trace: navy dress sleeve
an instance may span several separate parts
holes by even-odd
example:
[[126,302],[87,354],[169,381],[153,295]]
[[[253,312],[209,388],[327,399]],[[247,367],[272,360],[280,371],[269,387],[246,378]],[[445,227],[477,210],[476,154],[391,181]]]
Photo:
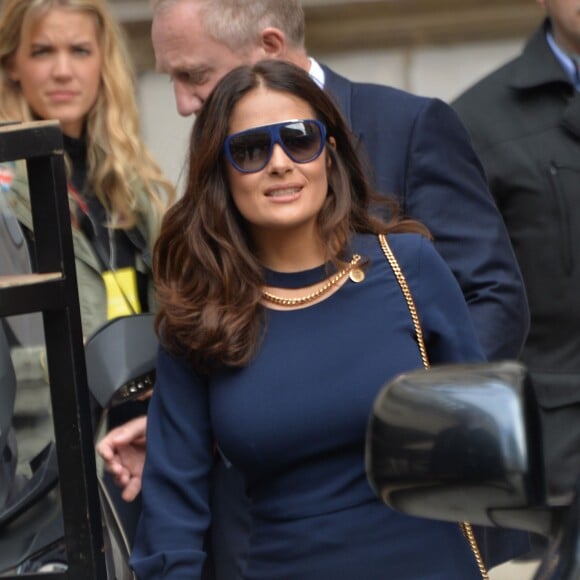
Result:
[[447,265],[435,249],[432,243],[420,236],[408,235],[395,235],[388,238],[393,251],[399,262],[414,300],[421,324],[430,365],[466,362],[480,362],[486,359],[477,336],[464,298],[456,279],[452,276]]
[[[190,580],[201,577],[205,556],[203,548],[204,535],[210,523],[209,496],[210,473],[213,463],[213,438],[210,423],[207,386],[187,363],[160,348],[157,367],[157,383],[150,403],[147,430],[147,457],[143,477],[146,484],[143,488],[143,510],[131,562],[139,578],[170,578],[174,580]],[[178,444],[186,440],[187,445]]]

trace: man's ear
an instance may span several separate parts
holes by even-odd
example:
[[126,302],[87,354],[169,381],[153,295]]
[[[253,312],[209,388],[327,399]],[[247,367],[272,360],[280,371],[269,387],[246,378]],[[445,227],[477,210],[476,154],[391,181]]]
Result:
[[285,58],[288,51],[287,41],[284,32],[275,27],[269,27],[262,30],[259,40],[259,46],[262,52],[264,58],[280,59]]

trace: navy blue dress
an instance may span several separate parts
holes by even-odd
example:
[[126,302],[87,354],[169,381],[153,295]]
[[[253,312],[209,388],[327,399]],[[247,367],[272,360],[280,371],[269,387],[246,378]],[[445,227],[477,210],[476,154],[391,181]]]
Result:
[[[265,336],[258,354],[247,368],[221,371],[203,379],[185,362],[161,349],[158,358],[157,385],[149,407],[147,459],[143,479],[143,510],[131,563],[140,579],[200,579],[204,559],[203,538],[211,519],[209,499],[214,440],[243,475],[251,502],[252,530],[244,577],[250,580],[393,580],[467,580],[480,578],[473,555],[457,524],[416,518],[393,512],[376,499],[366,479],[364,460],[365,433],[372,403],[382,386],[399,373],[422,367],[409,310],[375,235],[357,236],[352,249],[369,260],[364,282],[348,282],[324,301],[303,308],[283,311],[268,309]],[[389,235],[390,244],[405,274],[416,303],[432,364],[483,360],[464,299],[455,278],[429,241],[416,234]]]

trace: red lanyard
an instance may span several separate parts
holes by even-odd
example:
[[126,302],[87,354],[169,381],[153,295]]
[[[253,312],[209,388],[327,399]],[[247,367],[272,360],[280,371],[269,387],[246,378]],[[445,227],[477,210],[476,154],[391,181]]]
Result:
[[79,193],[72,183],[68,183],[68,190],[71,195],[74,199],[82,213],[86,216],[88,216],[89,212],[88,206],[86,202]]

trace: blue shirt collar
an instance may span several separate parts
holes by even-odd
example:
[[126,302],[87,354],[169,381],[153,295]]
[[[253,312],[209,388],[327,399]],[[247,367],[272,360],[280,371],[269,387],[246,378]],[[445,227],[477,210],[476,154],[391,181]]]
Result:
[[546,33],[546,39],[554,55],[563,68],[570,80],[577,90],[580,90],[580,69],[579,71],[580,64],[558,46],[549,28]]

